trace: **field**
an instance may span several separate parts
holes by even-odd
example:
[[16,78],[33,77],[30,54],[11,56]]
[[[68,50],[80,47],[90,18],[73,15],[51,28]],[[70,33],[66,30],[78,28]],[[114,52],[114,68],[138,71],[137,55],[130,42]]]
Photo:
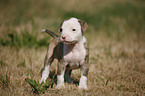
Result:
[[[0,3],[0,96],[27,96],[31,95],[52,96],[145,96],[145,0],[70,0],[40,0],[36,2],[35,0],[1,0]],[[86,32],[85,31],[85,35],[89,43],[90,53],[90,64],[90,68],[88,78],[88,90],[78,90],[78,84],[80,77],[80,70],[74,70],[72,73],[73,84],[65,83],[66,87],[59,90],[55,88],[56,86],[56,75],[55,73],[57,61],[54,62],[50,68],[51,72],[48,81],[47,89],[42,90],[42,86],[40,84],[36,84],[41,80],[41,73],[44,66],[44,60],[49,42],[53,39],[45,33],[41,33],[41,30],[46,28],[53,31],[57,33],[61,23],[64,19],[74,17],[78,18],[87,22],[89,26]],[[28,84],[25,79],[28,78],[32,83],[32,85]],[[41,87],[35,89],[34,87]],[[31,87],[34,83],[35,86]]]

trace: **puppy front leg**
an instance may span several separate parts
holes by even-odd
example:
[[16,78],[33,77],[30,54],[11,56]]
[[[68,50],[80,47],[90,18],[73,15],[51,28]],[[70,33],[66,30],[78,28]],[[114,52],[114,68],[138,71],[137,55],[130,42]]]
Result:
[[58,66],[57,75],[57,84],[56,88],[58,89],[62,87],[65,87],[64,82],[64,77],[65,69],[64,62],[60,61],[62,62],[59,62]]
[[54,59],[55,58],[50,58],[48,59],[46,55],[45,62],[45,67],[42,73],[42,77],[40,83],[44,82],[45,84],[47,77],[48,79],[49,73],[49,68]]
[[88,89],[87,86],[87,79],[89,68],[88,64],[84,63],[86,64],[81,65],[81,76],[79,84],[79,89],[83,89],[87,90]]

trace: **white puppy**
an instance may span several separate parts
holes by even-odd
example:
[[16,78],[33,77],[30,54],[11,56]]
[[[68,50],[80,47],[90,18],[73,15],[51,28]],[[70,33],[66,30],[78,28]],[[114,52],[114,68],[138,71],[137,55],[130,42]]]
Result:
[[45,68],[42,74],[41,82],[45,82],[49,74],[49,68],[51,63],[53,62],[54,58],[58,59],[58,63],[57,78],[57,88],[64,87],[64,76],[65,74],[65,78],[68,83],[72,83],[71,77],[70,77],[72,69],[76,69],[80,68],[81,70],[81,76],[79,84],[79,88],[82,89],[87,89],[87,79],[89,67],[89,51],[87,42],[85,37],[84,36],[84,32],[88,26],[84,21],[75,18],[71,18],[71,19],[64,21],[59,31],[61,32],[61,37],[48,30],[43,30],[44,33],[44,31],[51,35],[54,39],[53,40],[49,45],[49,46],[45,61]]

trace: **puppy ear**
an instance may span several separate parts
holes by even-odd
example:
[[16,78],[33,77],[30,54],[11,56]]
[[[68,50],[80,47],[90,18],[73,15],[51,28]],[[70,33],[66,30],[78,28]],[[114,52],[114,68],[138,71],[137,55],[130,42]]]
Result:
[[88,29],[88,24],[85,22],[81,20],[78,20],[79,24],[80,22],[81,28],[83,32],[86,31],[87,27]]

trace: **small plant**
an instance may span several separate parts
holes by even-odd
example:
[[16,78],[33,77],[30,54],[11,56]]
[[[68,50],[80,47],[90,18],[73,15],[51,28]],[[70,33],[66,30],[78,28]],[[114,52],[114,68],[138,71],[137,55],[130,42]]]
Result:
[[110,79],[110,78],[109,76],[105,84],[107,86]]
[[53,80],[47,81],[45,82],[47,83],[43,83],[43,81],[40,85],[39,81],[34,80],[27,78],[24,80],[31,86],[33,94],[42,94],[40,93],[44,94],[45,93],[45,89],[46,91],[48,87],[49,89],[49,86],[53,86],[54,82]]
[[110,77],[107,78],[106,82],[105,83],[104,79],[99,76],[97,76],[102,82],[103,80],[103,83],[107,86],[110,79]]
[[9,76],[6,72],[6,77],[4,79],[3,75],[1,78],[0,76],[0,85],[1,83],[3,87],[9,87],[10,83],[10,73]]
[[0,60],[0,66],[2,67],[7,65],[4,61]]
[[122,83],[120,86],[116,86],[117,89],[120,90],[124,87],[123,86]]

